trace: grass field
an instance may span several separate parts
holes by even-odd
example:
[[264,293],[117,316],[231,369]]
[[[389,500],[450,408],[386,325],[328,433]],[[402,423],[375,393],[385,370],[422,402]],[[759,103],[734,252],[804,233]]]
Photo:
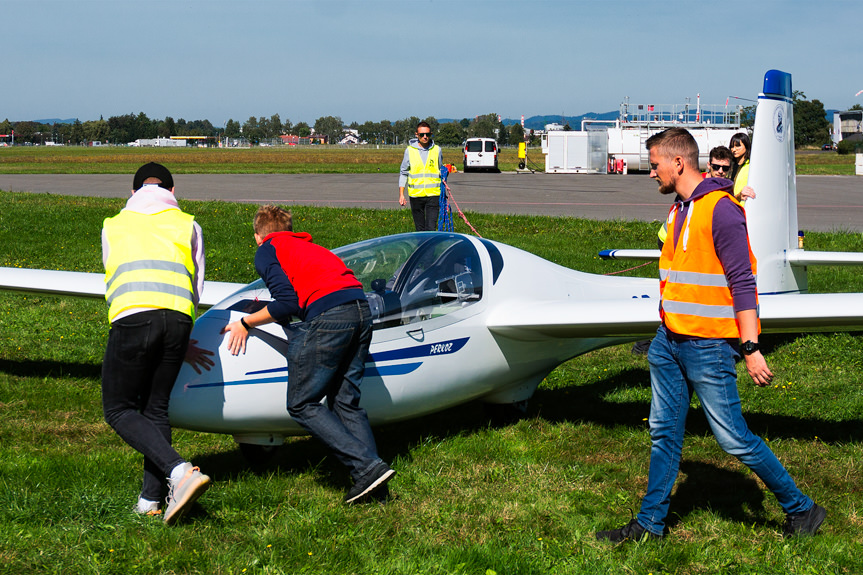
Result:
[[[174,173],[185,174],[212,173],[398,173],[404,150],[401,146],[345,148],[336,146],[316,146],[296,147],[282,146],[234,149],[200,148],[56,147],[22,147],[0,148],[0,174],[60,174],[64,173],[83,174],[134,173],[142,163],[153,161],[168,164]],[[836,175],[854,175],[854,155],[841,156],[833,152],[797,154],[797,174]],[[517,152],[514,148],[504,148],[500,154],[499,165],[501,170],[514,171],[518,163]],[[462,148],[443,148],[444,161],[462,169]],[[528,149],[529,164],[536,169],[544,169],[545,158],[538,147]]]
[[[507,425],[491,423],[478,402],[419,419],[375,429],[380,452],[398,470],[388,505],[343,506],[340,500],[349,483],[346,472],[319,444],[308,438],[293,438],[265,468],[247,466],[230,437],[176,430],[175,446],[216,481],[186,520],[172,529],[131,512],[140,484],[140,459],[102,421],[99,384],[101,358],[108,330],[104,302],[0,293],[0,573],[192,573],[215,574],[270,573],[504,574],[659,573],[863,573],[863,388],[863,333],[766,335],[762,338],[776,381],[770,388],[755,388],[741,370],[740,388],[745,414],[752,429],[766,439],[803,489],[830,511],[821,535],[788,541],[781,538],[782,511],[758,479],[717,446],[697,405],[690,415],[680,479],[672,499],[669,532],[664,542],[615,546],[595,542],[593,531],[623,525],[637,508],[645,486],[650,443],[646,425],[650,396],[647,363],[624,346],[603,349],[565,363],[542,383],[524,419]],[[0,265],[101,272],[100,231],[102,219],[119,211],[123,201],[0,192]],[[653,247],[656,227],[647,223],[469,214],[471,221],[485,237],[516,245],[563,265],[597,273],[616,272],[629,264],[601,262],[594,254],[607,247]],[[205,231],[209,280],[244,281],[254,279],[250,222],[255,206],[181,200],[181,206],[195,215]],[[295,226],[328,247],[413,229],[408,212],[294,207]],[[863,291],[861,268],[811,267],[811,291]],[[863,251],[862,235],[807,232],[807,249]],[[628,273],[655,277],[655,264]]]

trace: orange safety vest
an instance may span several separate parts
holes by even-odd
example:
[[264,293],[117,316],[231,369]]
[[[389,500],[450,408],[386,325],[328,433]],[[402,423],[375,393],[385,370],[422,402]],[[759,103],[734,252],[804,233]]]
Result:
[[[673,236],[664,243],[659,262],[661,303],[660,312],[663,323],[671,331],[678,334],[706,338],[736,338],[740,336],[730,288],[713,242],[713,212],[718,201],[727,197],[743,211],[743,206],[725,191],[717,190],[706,194],[692,201],[679,237],[674,241]],[[753,275],[757,273],[756,259],[747,241],[749,256]],[[671,210],[669,219],[677,209],[680,204],[675,204]],[[757,328],[760,334],[760,320]]]

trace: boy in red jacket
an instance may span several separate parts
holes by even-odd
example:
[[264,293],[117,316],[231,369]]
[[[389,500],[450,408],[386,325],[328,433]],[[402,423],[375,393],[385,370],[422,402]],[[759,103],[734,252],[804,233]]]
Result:
[[[265,282],[273,299],[266,307],[226,326],[228,348],[232,354],[244,353],[249,329],[274,321],[280,323],[289,335],[288,354],[288,386],[287,409],[292,418],[331,449],[339,460],[350,469],[354,484],[345,497],[345,503],[357,502],[382,489],[395,473],[377,454],[375,442],[365,410],[359,407],[364,370],[372,333],[369,307],[361,284],[339,258],[327,249],[312,243],[310,234],[292,232],[292,213],[277,206],[267,205],[259,208],[254,219],[254,233],[258,248],[255,257],[256,270]],[[298,317],[301,321],[290,325],[291,317]],[[325,396],[328,404],[320,403]]]

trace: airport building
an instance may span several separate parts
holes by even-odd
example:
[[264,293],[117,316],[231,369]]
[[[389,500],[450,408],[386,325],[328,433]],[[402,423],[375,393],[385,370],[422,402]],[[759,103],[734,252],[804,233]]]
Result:
[[842,112],[834,112],[832,139],[834,146],[838,145],[840,141],[847,139],[859,140],[863,140],[863,110],[850,110]]

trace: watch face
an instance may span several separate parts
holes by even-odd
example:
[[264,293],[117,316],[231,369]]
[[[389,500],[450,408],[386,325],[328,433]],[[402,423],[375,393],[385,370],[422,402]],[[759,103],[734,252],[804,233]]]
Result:
[[748,341],[741,344],[741,350],[746,354],[750,354],[757,350],[758,350],[758,344],[751,341]]

